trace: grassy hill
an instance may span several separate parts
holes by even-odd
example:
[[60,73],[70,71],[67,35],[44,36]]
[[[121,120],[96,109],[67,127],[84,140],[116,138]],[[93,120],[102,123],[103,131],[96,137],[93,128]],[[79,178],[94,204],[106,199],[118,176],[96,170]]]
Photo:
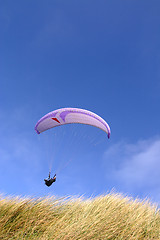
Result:
[[112,193],[107,195],[85,200],[81,198],[58,198],[51,197],[35,199],[33,198],[21,198],[17,197],[11,198],[0,198],[0,239],[19,239],[17,240],[26,239],[35,239],[44,240],[52,239],[56,240],[61,239],[65,240],[72,239],[72,240],[77,239],[87,240],[94,239],[98,240],[103,239],[121,239],[125,240],[138,239],[160,239],[160,214],[157,207],[147,201],[143,201],[130,199],[119,194]]

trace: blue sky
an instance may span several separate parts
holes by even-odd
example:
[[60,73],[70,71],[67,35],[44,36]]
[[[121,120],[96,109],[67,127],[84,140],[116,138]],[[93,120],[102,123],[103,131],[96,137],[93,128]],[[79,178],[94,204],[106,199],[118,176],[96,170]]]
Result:
[[[140,1],[111,1],[107,0],[97,1],[93,0],[69,1],[58,0],[50,1],[7,1],[0,1],[0,133],[0,192],[4,194],[42,196],[49,194],[58,196],[75,195],[95,196],[113,190],[126,194],[130,196],[143,198],[148,197],[155,202],[160,202],[160,104],[160,17],[159,13],[160,2],[144,0]],[[34,130],[35,124],[42,116],[51,111],[62,107],[79,107],[95,112],[106,120],[111,128],[111,137],[108,141],[104,132],[89,126],[67,126],[48,131],[38,136]],[[56,183],[48,189],[44,184],[43,179],[48,176],[49,167],[52,163],[52,173],[59,170]]]

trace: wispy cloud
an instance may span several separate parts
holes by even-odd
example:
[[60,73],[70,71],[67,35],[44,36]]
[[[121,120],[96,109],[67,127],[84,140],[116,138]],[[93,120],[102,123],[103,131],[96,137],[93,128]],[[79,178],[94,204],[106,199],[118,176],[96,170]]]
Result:
[[160,200],[160,177],[159,179],[160,171],[160,138],[155,138],[153,139],[141,140],[133,144],[130,144],[126,142],[122,141],[113,145],[106,151],[104,157],[106,161],[107,158],[107,164],[110,166],[106,166],[108,170],[106,178],[110,178],[113,184],[115,184],[116,189],[119,190],[136,195],[153,198],[156,200]]
[[33,183],[38,181],[35,175],[38,176],[38,173],[42,171],[44,165],[40,163],[42,163],[43,155],[42,148],[39,147],[38,140],[35,132],[34,135],[34,126],[30,129],[31,122],[29,121],[30,117],[26,115],[27,109],[15,109],[9,112],[1,110],[0,115],[0,126],[1,124],[0,133],[0,179],[1,183],[0,192],[6,192],[10,194],[14,193],[17,194],[23,193],[32,187]]

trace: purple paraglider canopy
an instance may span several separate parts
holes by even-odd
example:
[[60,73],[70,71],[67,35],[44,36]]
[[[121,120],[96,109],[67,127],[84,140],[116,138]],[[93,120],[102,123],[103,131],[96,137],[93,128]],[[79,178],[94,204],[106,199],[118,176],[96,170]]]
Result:
[[66,124],[77,123],[85,124],[97,127],[101,129],[107,133],[109,139],[110,135],[110,128],[106,121],[96,114],[90,111],[84,109],[74,108],[62,108],[57,110],[56,110],[49,113],[42,117],[37,123],[35,127],[36,132],[39,134],[42,132],[54,127]]

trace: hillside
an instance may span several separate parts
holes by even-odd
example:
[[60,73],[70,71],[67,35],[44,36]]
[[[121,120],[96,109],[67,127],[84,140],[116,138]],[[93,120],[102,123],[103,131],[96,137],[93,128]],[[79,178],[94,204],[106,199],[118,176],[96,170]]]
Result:
[[121,239],[125,240],[132,239],[160,239],[160,214],[157,207],[147,201],[141,201],[137,199],[133,200],[118,194],[111,193],[107,195],[97,197],[92,199],[72,198],[59,198],[49,197],[36,199],[32,198],[28,198],[10,197],[8,198],[1,196],[0,201],[0,239],[41,239],[45,240],[52,239],[57,240],[61,239],[65,240],[72,239],[80,239],[87,240],[94,239],[98,240],[103,239]]

